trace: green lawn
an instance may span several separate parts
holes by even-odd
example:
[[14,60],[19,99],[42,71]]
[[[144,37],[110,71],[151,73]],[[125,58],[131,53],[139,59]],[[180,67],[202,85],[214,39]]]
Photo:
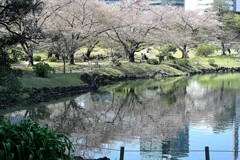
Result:
[[[209,65],[208,60],[213,58],[218,67],[240,67],[240,58],[236,58],[229,56],[221,56],[217,51],[215,54],[208,57],[199,57],[195,56],[193,51],[191,49],[188,60],[189,62],[188,66],[183,66],[177,67],[173,60],[164,61],[159,65],[152,65],[145,63],[139,63],[139,53],[136,54],[137,59],[135,63],[130,63],[126,60],[121,60],[122,66],[111,66],[109,60],[99,61],[100,68],[95,67],[88,64],[88,62],[77,62],[73,65],[66,64],[66,68],[67,74],[63,74],[63,64],[61,61],[57,63],[58,62],[47,62],[50,66],[54,68],[57,72],[56,74],[50,74],[49,78],[42,78],[36,77],[33,72],[32,67],[28,67],[24,65],[18,64],[13,66],[13,68],[23,70],[24,76],[20,78],[24,88],[25,86],[26,88],[33,87],[37,88],[46,87],[54,87],[77,86],[83,84],[79,76],[84,72],[95,72],[101,74],[111,75],[115,76],[134,75],[146,75],[155,72],[165,73],[170,75],[175,74],[182,74],[189,71],[197,71],[203,69],[210,68],[214,68],[213,66]],[[181,59],[181,52],[177,51],[174,55],[177,59]],[[98,52],[101,49],[97,49]]]
[[83,83],[80,78],[81,73],[77,73],[67,74],[59,73],[57,74],[52,74],[47,78],[42,78],[34,76],[24,76],[20,78],[19,78],[22,83],[23,87],[26,88],[32,88],[30,87],[39,88],[46,87],[50,88],[55,87],[60,87],[75,86],[79,86]]

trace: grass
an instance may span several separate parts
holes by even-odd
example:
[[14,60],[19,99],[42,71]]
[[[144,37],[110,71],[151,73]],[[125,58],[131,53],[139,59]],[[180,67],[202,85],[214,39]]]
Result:
[[[115,76],[134,75],[147,75],[156,72],[164,73],[172,75],[175,74],[182,74],[187,71],[204,69],[205,68],[214,68],[208,64],[208,59],[214,59],[216,64],[220,67],[240,67],[240,59],[227,56],[228,57],[222,56],[213,56],[211,57],[199,57],[189,58],[190,64],[187,68],[182,67],[180,70],[173,67],[173,61],[166,61],[159,65],[152,65],[145,63],[130,63],[126,61],[122,61],[122,66],[110,66],[108,62],[104,61],[100,63],[101,67],[99,68],[95,68],[91,71],[101,74],[111,75]],[[78,86],[84,83],[80,79],[81,73],[69,73],[70,68],[72,70],[79,71],[84,68],[89,67],[86,62],[83,63],[78,63],[75,65],[67,65],[68,74],[59,73],[50,75],[49,78],[42,78],[31,75],[21,77],[20,79],[22,83],[24,88],[29,88],[33,87],[38,88],[46,87],[50,88],[55,87]],[[62,71],[62,63],[48,63],[53,67],[58,69],[58,71]],[[32,73],[31,67],[24,67],[21,69],[25,70],[25,73]],[[20,67],[15,67],[18,68]]]
[[101,74],[111,75],[115,76],[122,75],[142,75],[151,73],[156,72],[160,72],[174,74],[178,74],[182,73],[181,71],[174,69],[176,68],[168,67],[167,69],[167,65],[164,64],[160,65],[152,65],[145,63],[124,63],[120,66],[114,66],[110,67],[108,66],[95,69],[94,72]]
[[83,83],[80,78],[81,73],[77,73],[67,74],[60,73],[56,74],[51,74],[48,78],[44,78],[33,76],[24,76],[19,78],[24,88],[32,88],[32,87],[36,88],[49,87],[47,88],[60,87],[77,86],[79,86],[83,84]]
[[[56,70],[56,74],[51,74],[49,78],[42,78],[36,77],[33,73],[32,67],[27,67],[23,65],[19,64],[13,66],[13,68],[23,70],[24,76],[20,78],[20,79],[24,87],[28,88],[35,87],[37,88],[48,87],[48,88],[55,87],[78,86],[83,84],[80,78],[81,72],[95,72],[101,74],[111,75],[115,76],[136,75],[147,75],[156,72],[165,73],[170,75],[177,74],[181,74],[185,73],[189,71],[197,71],[202,69],[211,68],[215,68],[209,65],[208,59],[214,59],[218,67],[240,67],[240,58],[233,57],[229,56],[220,56],[220,52],[216,52],[212,55],[208,57],[199,57],[195,56],[194,51],[190,49],[189,53],[190,59],[188,57],[189,65],[185,66],[176,66],[172,60],[165,61],[159,65],[150,65],[145,62],[140,64],[138,59],[135,63],[130,63],[126,60],[121,60],[122,66],[114,66],[110,65],[109,60],[105,60],[99,61],[100,68],[97,68],[88,64],[88,62],[77,62],[73,65],[66,64],[66,70],[67,74],[63,74],[63,65],[62,61],[58,62],[46,62]],[[104,52],[104,50],[98,47],[94,49],[93,55],[99,54]],[[75,57],[79,57],[86,52],[86,47],[77,52]],[[181,52],[177,51],[173,56],[178,59],[181,57]],[[46,54],[42,53],[35,53],[40,56],[41,54],[42,58],[46,58]],[[140,52],[136,54],[136,58],[140,59]]]

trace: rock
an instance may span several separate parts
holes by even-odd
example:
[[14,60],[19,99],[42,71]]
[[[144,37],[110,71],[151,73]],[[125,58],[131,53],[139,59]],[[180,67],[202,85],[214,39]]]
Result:
[[84,160],[81,156],[77,156],[72,159],[76,160]]
[[109,158],[105,157],[101,158],[97,159],[99,160],[111,160]]

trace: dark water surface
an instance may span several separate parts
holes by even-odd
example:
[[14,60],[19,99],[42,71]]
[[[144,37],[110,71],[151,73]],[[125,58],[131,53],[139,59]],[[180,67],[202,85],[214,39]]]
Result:
[[29,107],[23,108],[17,111],[8,113],[1,111],[3,119],[17,122],[25,117],[33,119],[42,124],[47,124],[55,131],[68,133],[71,137],[72,141],[75,146],[75,155],[87,158],[97,158],[106,156],[113,160],[119,160],[119,151],[121,146],[125,146],[125,160],[205,160],[204,147],[209,145],[211,160],[238,160],[239,146],[240,97],[240,74],[225,74],[221,75],[211,74],[191,77],[160,79],[162,80],[142,80],[123,82],[110,85],[101,88],[95,93],[90,93],[84,94],[61,101],[44,104],[39,104],[38,107]]

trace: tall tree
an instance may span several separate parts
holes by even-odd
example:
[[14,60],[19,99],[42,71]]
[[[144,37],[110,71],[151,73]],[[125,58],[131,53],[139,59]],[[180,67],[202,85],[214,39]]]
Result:
[[[229,49],[233,46],[238,43],[239,43],[240,37],[240,15],[235,13],[228,13],[223,16],[222,21],[223,24],[222,29],[226,34],[224,35],[226,36],[221,38],[223,41],[224,39],[225,45],[227,42]],[[225,47],[224,45],[224,50],[226,50]]]
[[29,57],[29,61],[31,65],[33,64],[32,51],[33,51],[32,47],[32,43],[36,43],[42,38],[41,29],[41,25],[43,22],[45,18],[41,16],[40,16],[43,10],[44,6],[44,5],[43,1],[39,0],[25,0],[27,1],[19,0],[5,0],[1,2],[0,10],[1,8],[0,17],[1,17],[0,24],[2,37],[6,37],[7,35],[8,42],[6,42],[10,45],[14,43],[17,44],[21,44],[22,47]]
[[[221,45],[222,55],[226,55],[226,51],[227,49],[226,44],[233,40],[234,38],[233,32],[223,25],[220,25],[218,26],[219,30],[218,38],[220,41]],[[226,0],[214,0],[212,4],[212,8],[214,12],[217,16],[218,20],[223,23],[225,15],[229,13],[230,13],[230,7],[227,3]]]
[[230,12],[230,8],[229,4],[227,4],[226,0],[214,0],[212,4],[212,9],[217,15],[219,19],[222,19],[225,14]]
[[150,43],[150,34],[155,25],[153,24],[155,24],[151,16],[152,13],[150,11],[146,10],[146,6],[139,2],[137,3],[122,3],[110,6],[111,7],[107,10],[110,11],[109,15],[111,15],[111,18],[108,18],[107,25],[112,29],[107,32],[108,36],[113,40],[119,43],[124,49],[126,55],[129,59],[130,62],[134,62],[135,58],[135,52],[139,50],[143,46],[149,43]]
[[20,43],[24,43],[28,41],[33,41],[37,38],[39,34],[39,30],[37,29],[36,28],[36,21],[33,17],[41,12],[43,8],[43,2],[39,0],[24,0],[26,1],[20,0],[4,0],[0,2],[0,29],[1,27],[0,36],[0,46],[1,48],[6,46]]
[[[56,30],[60,31],[65,38],[64,39],[67,39],[68,43],[68,49],[65,54],[69,56],[70,60],[70,64],[74,64],[74,55],[76,51],[87,43],[88,43],[90,39],[96,39],[97,36],[105,30],[104,26],[99,22],[98,17],[102,15],[101,5],[104,4],[93,0],[82,0],[66,1],[61,2],[66,5],[57,11],[47,25],[48,25],[48,29],[51,33],[51,31],[55,32]],[[59,1],[54,1],[56,5],[60,3]],[[63,39],[59,39],[59,40],[63,40]]]
[[186,58],[188,57],[187,48],[189,45],[194,44],[204,39],[206,41],[204,42],[209,41],[215,37],[215,35],[211,35],[217,32],[214,32],[214,31],[218,23],[213,17],[211,13],[209,12],[205,13],[201,13],[197,11],[186,11],[182,8],[175,7],[171,6],[164,6],[166,7],[156,8],[157,7],[151,9],[155,14],[155,18],[158,22],[158,27],[155,35],[161,43],[169,43],[175,45],[182,53],[182,58]]
[[[39,13],[42,9],[43,5],[42,1],[38,0],[1,0],[0,3],[0,107],[10,105],[17,103],[18,98],[20,97],[19,93],[21,86],[17,79],[14,71],[10,69],[10,67],[7,49],[6,48],[14,45],[23,43],[29,41],[34,41],[37,35],[37,32],[30,32],[32,25],[36,22],[31,21],[31,17]],[[24,22],[29,25],[23,25],[23,21]]]

